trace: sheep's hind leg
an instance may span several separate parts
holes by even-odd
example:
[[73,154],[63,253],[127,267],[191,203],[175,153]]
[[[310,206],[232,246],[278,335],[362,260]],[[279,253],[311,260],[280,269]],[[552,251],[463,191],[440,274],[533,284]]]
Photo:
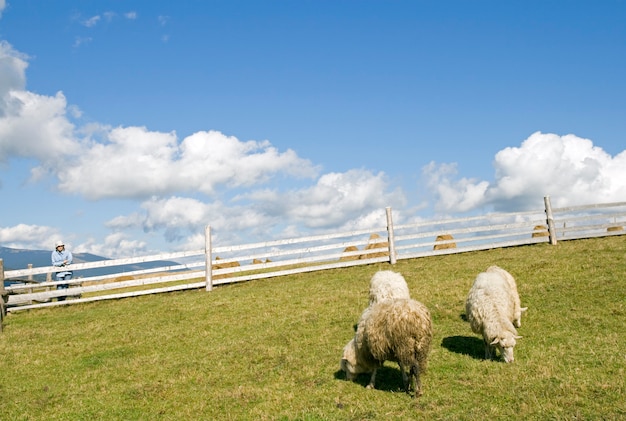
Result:
[[[414,397],[417,398],[423,394],[420,376],[420,369],[418,365],[411,366],[410,372],[411,386],[414,393]],[[410,393],[409,389],[407,387],[407,393]]]
[[365,387],[368,389],[374,389],[375,387],[375,381],[377,370],[377,368],[375,368],[372,373],[369,384]]
[[404,390],[408,392],[409,388],[409,377],[405,368],[401,363],[398,363],[402,376]]

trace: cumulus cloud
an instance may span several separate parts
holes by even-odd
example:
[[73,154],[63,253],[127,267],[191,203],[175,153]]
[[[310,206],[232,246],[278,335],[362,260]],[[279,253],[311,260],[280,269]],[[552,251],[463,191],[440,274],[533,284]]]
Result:
[[427,185],[435,195],[437,199],[434,210],[446,212],[452,211],[457,212],[465,212],[473,209],[481,205],[484,199],[489,183],[485,181],[479,181],[475,179],[462,178],[458,180],[453,179],[457,174],[457,164],[438,164],[431,162],[421,170],[427,175]]
[[400,207],[406,204],[406,200],[401,190],[390,191],[389,185],[384,172],[374,174],[369,171],[360,169],[354,169],[343,173],[330,173],[322,175],[314,186],[300,190],[280,194],[272,201],[263,200],[263,197],[251,196],[267,208],[287,217],[294,222],[310,228],[326,228],[334,226],[340,226],[351,220],[366,216],[373,211],[379,212],[387,206],[393,205]]
[[106,236],[102,242],[95,239],[91,238],[86,241],[79,244],[72,249],[76,253],[90,253],[96,255],[114,258],[130,257],[138,255],[143,255],[147,251],[147,245],[145,241],[130,238],[128,234],[120,232],[115,232]]
[[252,141],[243,142],[234,137],[215,131],[195,133],[178,143],[175,133],[152,132],[143,127],[129,127],[110,130],[106,143],[93,143],[71,166],[58,168],[59,186],[60,190],[67,193],[78,193],[92,199],[119,197],[144,197],[172,194],[178,192],[201,192],[208,195],[214,194],[217,186],[237,187],[261,184],[280,173],[297,177],[315,177],[317,170],[310,161],[300,158],[291,149],[281,153],[267,141],[260,142]]
[[[53,250],[55,241],[62,239],[69,250],[75,253],[88,253],[115,258],[143,255],[150,251],[145,241],[132,238],[128,233],[117,231],[108,235],[102,240],[91,238],[78,240],[72,235],[63,235],[57,227],[23,224],[10,227],[0,227],[0,244],[4,247],[19,249]],[[155,254],[157,251],[152,250]]]
[[63,94],[59,92],[54,97],[44,96],[21,90],[11,90],[3,96],[4,114],[0,119],[0,160],[5,160],[11,156],[30,158],[35,158],[45,167],[53,167],[61,165],[67,158],[81,153],[82,146],[73,136],[74,127],[66,117],[66,100]]
[[212,227],[214,237],[219,239],[223,244],[231,244],[241,240],[241,235],[263,231],[270,225],[271,218],[254,208],[249,206],[226,205],[219,201],[206,203],[196,199],[175,196],[166,198],[158,198],[154,197],[142,203],[140,211],[127,215],[119,216],[107,222],[107,227],[115,231],[122,231],[132,229],[139,229],[145,232],[163,231],[165,240],[172,243],[179,244],[178,249],[194,249],[204,247],[204,229],[208,224]]
[[537,132],[524,141],[519,148],[507,148],[497,153],[495,158],[496,184],[489,192],[490,201],[502,208],[506,207],[501,203],[513,201],[523,204],[531,195],[552,195],[553,205],[560,206],[575,204],[597,203],[619,201],[626,197],[626,150],[613,157],[601,148],[593,145],[593,141],[572,135],[561,136]]
[[589,140],[571,134],[562,136],[537,132],[528,137],[519,147],[509,147],[497,152],[494,162],[494,182],[490,182],[471,179],[455,180],[456,170],[455,165],[431,163],[422,169],[436,198],[436,209],[450,213],[468,211],[490,205],[497,211],[515,211],[536,209],[542,207],[542,197],[550,194],[553,206],[562,206],[623,201],[626,196],[626,150],[613,157]]
[[57,229],[52,227],[23,224],[19,224],[12,227],[0,227],[0,242],[3,246],[13,248],[25,248],[32,247],[44,249],[53,249],[50,238],[59,238],[59,233]]
[[28,56],[17,51],[8,43],[0,40],[0,117],[4,117],[11,109],[11,99],[8,95],[15,90],[23,90],[26,84],[26,77],[25,72],[28,66]]
[[38,95],[24,90],[26,82],[25,71],[28,65],[26,56],[14,50],[9,43],[0,41],[0,161],[4,161],[13,156],[37,159],[45,167],[53,166],[65,157],[80,153],[80,143],[75,140],[73,132],[74,126],[66,117],[67,105],[65,97],[60,91],[54,97]]
[[285,192],[274,190],[261,190],[244,194],[235,198],[232,203],[213,202],[205,203],[196,199],[182,197],[152,198],[142,203],[142,211],[112,219],[106,225],[113,230],[141,229],[146,232],[163,231],[166,241],[180,244],[183,249],[204,247],[204,227],[209,224],[212,228],[214,237],[222,244],[237,243],[250,236],[260,239],[294,236],[312,232],[323,232],[329,230],[354,230],[385,226],[385,207],[392,205],[402,207],[406,200],[401,190],[391,191],[383,173],[374,174],[364,170],[351,170],[345,173],[332,173],[323,175],[313,187]]

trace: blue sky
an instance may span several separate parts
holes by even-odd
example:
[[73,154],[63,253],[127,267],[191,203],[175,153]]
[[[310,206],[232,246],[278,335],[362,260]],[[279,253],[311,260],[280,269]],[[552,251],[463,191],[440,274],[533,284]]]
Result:
[[211,225],[218,245],[384,226],[384,207],[392,206],[397,223],[486,212],[540,209],[547,193],[555,206],[626,201],[626,2],[622,1],[299,1],[162,1],[0,0],[0,192],[3,204],[0,222],[0,246],[50,249],[59,237],[73,250],[117,257],[202,248],[204,226]]

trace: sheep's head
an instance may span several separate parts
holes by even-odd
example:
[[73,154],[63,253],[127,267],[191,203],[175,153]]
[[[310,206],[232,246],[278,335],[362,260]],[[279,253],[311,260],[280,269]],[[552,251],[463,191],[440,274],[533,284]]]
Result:
[[356,352],[355,348],[354,339],[352,339],[344,348],[342,358],[340,364],[341,370],[345,372],[347,380],[354,380],[354,379],[358,373],[357,370]]
[[498,349],[505,363],[510,363],[514,361],[514,354],[513,350],[516,344],[516,340],[522,338],[521,336],[515,335],[511,332],[507,332],[501,336],[494,339],[490,344]]
[[342,358],[340,362],[340,366],[341,370],[345,372],[347,380],[355,380],[357,375],[363,373],[371,372],[373,370],[369,366],[359,363],[357,356],[356,346],[353,338],[344,348]]

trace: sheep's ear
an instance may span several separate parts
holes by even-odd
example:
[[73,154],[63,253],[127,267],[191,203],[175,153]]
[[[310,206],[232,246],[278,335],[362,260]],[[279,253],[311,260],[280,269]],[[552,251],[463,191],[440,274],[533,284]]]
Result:
[[525,307],[521,308],[521,311],[522,313],[528,310],[528,307]]
[[521,339],[524,337],[520,336],[517,335],[513,337],[516,339]]
[[490,344],[491,345],[495,345],[499,342],[499,338],[495,338]]

